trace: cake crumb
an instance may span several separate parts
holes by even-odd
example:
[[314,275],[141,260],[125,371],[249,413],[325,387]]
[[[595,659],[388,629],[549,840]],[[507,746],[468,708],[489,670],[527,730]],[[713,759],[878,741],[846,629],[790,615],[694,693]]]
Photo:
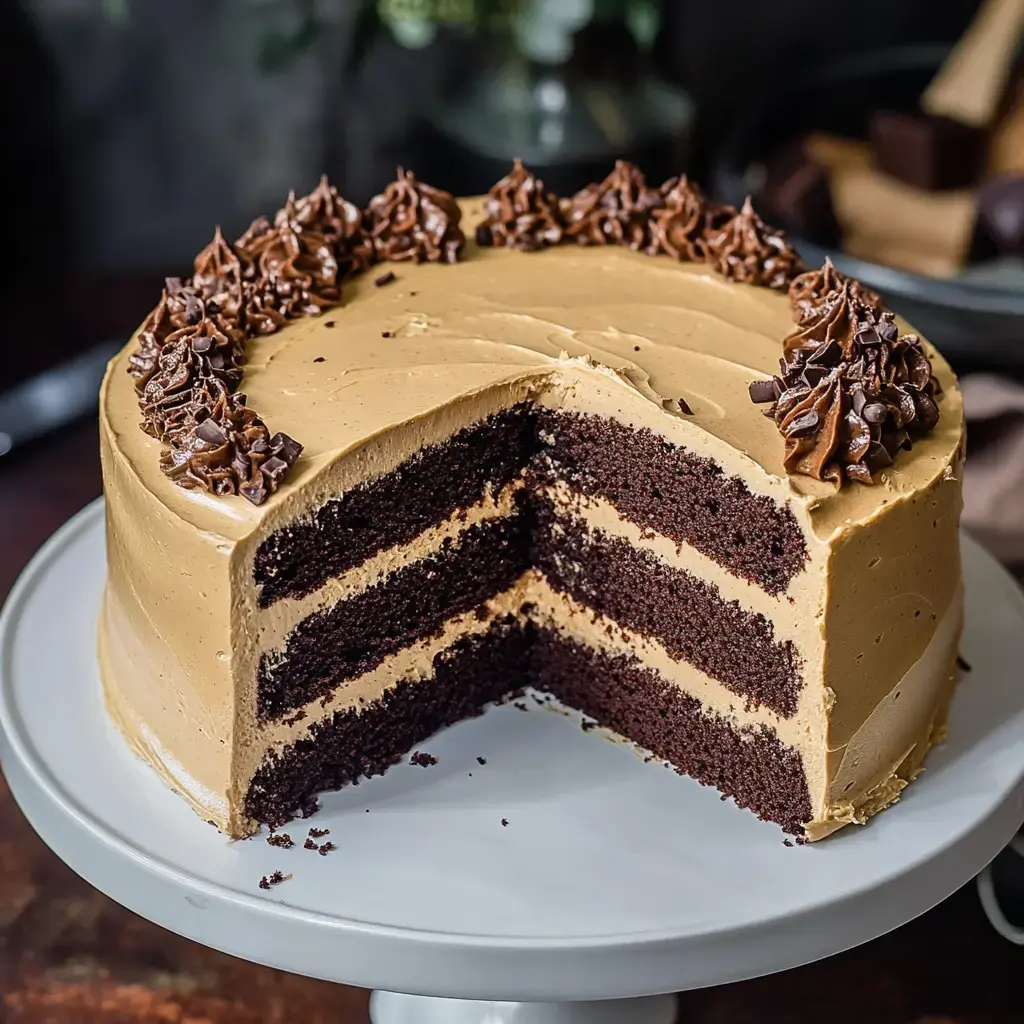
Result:
[[311,827],[308,832],[309,837],[320,838],[330,834],[330,830],[326,828],[321,828]]
[[328,841],[328,842],[321,844],[318,851],[321,856],[325,856],[337,847],[332,842]]
[[512,705],[518,710],[526,712],[528,709],[526,705],[520,701],[515,701]]
[[487,762],[485,758],[479,755],[476,759],[478,763],[482,766],[487,764]]
[[309,850],[316,850],[319,848],[312,838],[306,838],[303,845],[304,849]]
[[292,878],[292,875],[285,875],[279,870],[275,870],[268,876],[261,877],[259,884],[259,888],[263,890],[268,890],[272,887]]
[[336,323],[334,320],[325,321],[324,326],[327,328],[333,328]]
[[581,723],[581,728],[583,732],[588,732],[597,727],[598,724],[597,721],[584,719]]
[[409,764],[422,767],[428,767],[437,764],[437,758],[426,752],[417,751],[412,754]]
[[316,363],[321,363],[325,361],[325,357],[321,356],[319,356],[314,358],[313,362]]
[[267,837],[267,843],[272,846],[284,849],[289,849],[293,847],[294,843],[289,834],[284,833],[272,834]]
[[507,818],[502,818],[501,820],[501,824],[503,827],[507,827],[509,823]]
[[392,338],[392,332],[386,330],[381,332],[381,338]]
[[795,845],[793,843],[790,839],[785,839],[784,842],[784,846],[791,848]]

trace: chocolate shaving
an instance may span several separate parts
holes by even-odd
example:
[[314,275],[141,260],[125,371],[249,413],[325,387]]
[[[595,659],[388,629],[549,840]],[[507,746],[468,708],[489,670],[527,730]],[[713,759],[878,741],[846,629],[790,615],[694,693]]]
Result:
[[557,196],[545,190],[544,183],[525,168],[520,159],[516,157],[511,171],[492,187],[485,202],[486,219],[477,227],[476,238],[479,245],[509,248],[530,251],[562,242],[565,224]]
[[730,218],[720,229],[709,231],[704,244],[707,261],[729,280],[741,283],[765,286],[775,289],[785,289],[804,268],[802,263],[782,231],[766,225],[756,213],[748,195],[741,210]]
[[[771,381],[752,381],[748,389],[753,403],[774,403],[767,414],[774,419],[785,442],[784,466],[789,473],[802,474],[841,485],[847,478],[871,485],[875,472],[891,464],[900,450],[911,448],[914,439],[932,430],[940,419],[937,398],[942,391],[917,335],[900,333],[893,314],[881,309],[878,298],[826,264],[814,279],[807,276],[798,293],[800,324],[785,341],[780,376]],[[815,299],[825,284],[831,290]]]
[[659,192],[647,186],[642,172],[635,165],[619,159],[610,174],[600,184],[592,184],[576,193],[566,204],[565,239],[586,245],[599,244],[625,245],[632,249],[652,253],[658,250],[652,235],[651,213],[662,206],[663,198]]
[[397,178],[380,194],[371,199],[368,210],[372,239],[379,258],[390,261],[441,262],[456,263],[464,244],[464,235],[460,227],[461,212],[455,199],[447,192],[419,182],[412,173],[399,168]]
[[651,213],[651,227],[653,250],[670,256],[676,259],[703,262],[707,257],[706,240],[709,224],[709,212],[714,218],[714,204],[710,204],[700,189],[684,175],[670,179],[663,184],[660,190],[662,205]]

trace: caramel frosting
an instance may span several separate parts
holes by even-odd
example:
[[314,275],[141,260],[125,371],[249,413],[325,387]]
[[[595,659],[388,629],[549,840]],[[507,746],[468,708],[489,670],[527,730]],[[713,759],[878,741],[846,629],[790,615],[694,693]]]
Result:
[[[249,342],[244,387],[252,408],[305,444],[289,475],[262,504],[175,485],[159,468],[160,443],[139,429],[135,383],[128,373],[136,340],[112,361],[101,394],[101,440],[107,501],[109,577],[101,629],[101,661],[108,702],[129,740],[224,828],[244,833],[244,791],[261,757],[309,725],[257,723],[253,690],[261,644],[276,645],[286,627],[258,608],[251,574],[255,550],[263,539],[364,480],[386,473],[422,448],[521,400],[598,415],[650,430],[739,476],[750,490],[791,508],[808,540],[807,566],[779,596],[767,594],[683,545],[640,530],[594,500],[577,510],[595,527],[627,537],[668,561],[714,581],[725,597],[776,621],[780,634],[798,642],[808,683],[791,739],[804,755],[818,835],[864,816],[895,798],[939,731],[959,626],[959,564],[956,558],[963,442],[962,402],[953,372],[925,340],[916,343],[929,361],[939,421],[890,465],[877,469],[873,488],[789,475],[776,423],[750,402],[749,381],[772,382],[793,314],[785,291],[735,285],[706,265],[650,257],[627,246],[553,246],[525,254],[468,241],[458,268],[407,258],[385,288],[367,274],[346,282],[340,305],[319,315],[289,320],[274,334]],[[373,238],[390,239],[397,223],[409,224],[412,183],[405,179],[377,215],[394,217]],[[458,221],[473,228],[488,218],[484,198],[461,202]],[[678,667],[678,685],[727,700],[722,690]],[[402,653],[401,671],[422,676],[432,654],[426,649]],[[550,613],[566,631],[585,628],[575,610],[553,604]],[[363,584],[354,577],[307,601],[330,601]],[[511,499],[505,493],[469,516],[503,515]],[[453,519],[421,542],[439,544],[463,527]],[[904,680],[914,681],[915,704],[896,702]],[[440,254],[451,240],[450,221],[430,245]],[[519,591],[495,604],[494,614],[518,607]],[[366,686],[384,686],[388,662]],[[906,377],[922,373],[908,353]],[[289,614],[286,601],[272,615]]]

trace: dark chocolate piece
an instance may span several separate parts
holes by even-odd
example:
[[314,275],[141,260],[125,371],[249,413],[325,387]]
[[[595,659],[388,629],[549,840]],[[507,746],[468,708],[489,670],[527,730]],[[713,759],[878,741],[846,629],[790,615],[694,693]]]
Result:
[[766,162],[764,183],[759,194],[759,203],[768,217],[782,224],[787,230],[824,246],[835,247],[840,244],[841,230],[835,212],[828,167],[807,155],[801,142],[783,149]]
[[1024,174],[1001,176],[984,183],[977,194],[977,229],[992,249],[998,254],[1024,256]]
[[869,124],[869,136],[878,166],[893,177],[922,190],[935,191],[969,187],[977,180],[985,153],[987,133],[947,117],[927,114],[921,111],[905,113],[879,110],[872,115]]
[[759,380],[751,381],[748,385],[748,392],[752,402],[758,404],[775,401],[776,396],[776,392],[774,380],[770,379],[768,380]]
[[375,286],[380,287],[386,286],[396,280],[396,274],[392,271],[387,271],[376,278],[374,282]]

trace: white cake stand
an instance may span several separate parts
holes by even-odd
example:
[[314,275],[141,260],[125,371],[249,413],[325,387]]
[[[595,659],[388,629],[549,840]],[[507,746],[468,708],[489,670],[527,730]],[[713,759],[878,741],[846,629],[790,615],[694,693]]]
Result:
[[[528,714],[506,705],[422,744],[439,762],[428,769],[401,764],[384,777],[327,796],[317,818],[288,827],[297,847],[281,851],[263,840],[228,843],[128,753],[103,713],[94,656],[95,626],[104,571],[102,511],[98,502],[74,518],[40,551],[15,588],[0,620],[0,734],[4,770],[21,808],[47,844],[89,882],[135,912],[196,941],[247,959],[308,976],[377,989],[371,1009],[378,1024],[670,1024],[674,1001],[661,993],[728,982],[793,967],[867,941],[926,911],[980,871],[1009,840],[1024,816],[1024,600],[1012,581],[975,543],[964,540],[968,608],[964,655],[973,668],[954,699],[949,742],[929,758],[927,771],[895,809],[819,845],[786,847],[780,831],[720,800],[718,795],[527,699]],[[338,849],[323,857],[302,848],[309,824],[328,829]],[[276,869],[293,877],[268,891],[258,889],[258,880]]]

